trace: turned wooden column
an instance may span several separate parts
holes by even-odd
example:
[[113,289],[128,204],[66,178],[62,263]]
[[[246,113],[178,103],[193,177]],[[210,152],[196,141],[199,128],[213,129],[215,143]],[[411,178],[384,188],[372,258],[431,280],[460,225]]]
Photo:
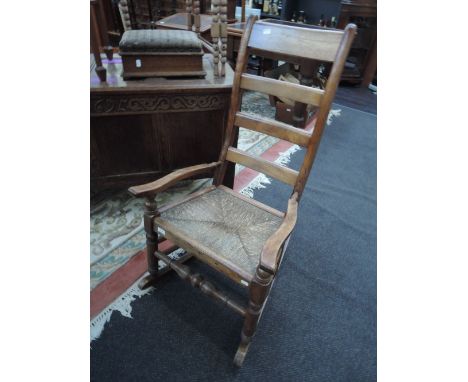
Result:
[[228,21],[227,13],[228,9],[227,4],[228,4],[227,0],[220,0],[220,28],[221,50],[221,68],[220,75],[223,76],[225,75],[225,67],[227,60],[227,19]]
[[214,48],[213,54],[214,72],[215,76],[219,76],[220,48],[219,50],[220,32],[220,17],[219,13],[220,9],[220,0],[212,0],[212,13],[213,11],[212,22],[211,33],[213,44],[213,50]]
[[213,10],[211,33],[213,44],[215,76],[225,76],[227,57],[227,45],[228,41],[227,26],[227,22],[228,18],[227,14],[228,10],[228,0],[212,0],[212,12]]
[[128,3],[129,0],[120,0],[119,4],[118,5],[120,11],[122,22],[124,28],[124,32],[132,29],[131,20]]
[[186,4],[187,22],[187,26],[188,30],[192,30],[193,26],[193,18],[192,14],[193,10],[193,4],[192,0],[186,0]]
[[139,284],[139,289],[145,289],[154,284],[158,276],[158,259],[156,256],[156,252],[158,249],[158,235],[157,230],[154,224],[154,218],[159,215],[154,197],[145,197],[144,211],[144,215],[143,219],[146,238],[147,263],[149,275],[142,279]]
[[194,0],[193,3],[193,19],[195,27],[195,31],[199,37],[200,34],[201,21],[200,10],[200,1],[198,0]]

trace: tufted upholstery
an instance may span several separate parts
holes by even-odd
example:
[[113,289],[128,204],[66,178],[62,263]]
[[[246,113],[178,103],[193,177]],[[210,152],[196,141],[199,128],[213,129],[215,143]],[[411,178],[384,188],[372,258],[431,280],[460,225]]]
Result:
[[195,32],[178,30],[129,30],[124,33],[119,45],[121,52],[195,52],[199,53],[202,49],[202,44]]

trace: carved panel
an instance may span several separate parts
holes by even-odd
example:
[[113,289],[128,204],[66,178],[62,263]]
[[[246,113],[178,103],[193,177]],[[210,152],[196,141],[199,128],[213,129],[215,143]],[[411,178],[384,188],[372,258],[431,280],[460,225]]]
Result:
[[212,94],[208,95],[147,95],[143,96],[135,95],[118,95],[116,96],[102,95],[91,96],[91,115],[96,115],[121,114],[170,112],[199,111],[217,110],[224,109],[227,105],[229,101],[228,95],[224,94]]

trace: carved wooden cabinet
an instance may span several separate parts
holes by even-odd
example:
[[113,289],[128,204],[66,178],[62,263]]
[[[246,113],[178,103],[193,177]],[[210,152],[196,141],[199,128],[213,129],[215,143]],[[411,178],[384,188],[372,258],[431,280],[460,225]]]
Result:
[[[233,70],[226,66],[226,76],[221,78],[213,76],[212,56],[205,55],[203,61],[207,76],[203,79],[179,79],[151,78],[140,80],[124,81],[121,76],[122,66],[118,55],[110,64],[104,63],[108,72],[107,83],[101,83],[92,69],[91,74],[91,100],[90,104],[91,124],[91,185],[94,190],[105,188],[122,188],[156,179],[169,173],[176,169],[196,164],[217,161],[221,148],[229,105],[233,79]],[[232,165],[226,185],[232,186],[234,177],[234,168]]]

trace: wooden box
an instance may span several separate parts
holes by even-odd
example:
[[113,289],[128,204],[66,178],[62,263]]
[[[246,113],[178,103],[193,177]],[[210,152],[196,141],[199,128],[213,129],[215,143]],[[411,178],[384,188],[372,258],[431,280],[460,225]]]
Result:
[[302,118],[302,122],[297,126],[294,118],[295,112],[294,107],[280,101],[277,101],[275,105],[276,107],[275,119],[279,121],[301,128],[304,128],[307,124],[310,118],[307,108],[299,111]]
[[121,40],[119,45],[123,66],[123,79],[149,77],[203,77],[207,74],[203,69],[203,64],[202,60],[203,56],[202,44],[195,33],[190,31],[172,30],[131,30],[125,32]]

